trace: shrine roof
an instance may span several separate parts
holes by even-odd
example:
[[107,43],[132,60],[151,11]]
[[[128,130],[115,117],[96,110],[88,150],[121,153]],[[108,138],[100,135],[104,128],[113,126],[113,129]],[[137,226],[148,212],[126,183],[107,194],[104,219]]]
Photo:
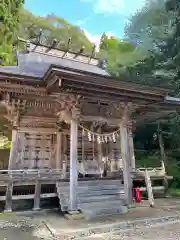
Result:
[[[11,77],[15,79],[20,77],[23,81],[44,80],[46,83],[52,79],[55,74],[60,78],[63,77],[66,79],[63,83],[63,87],[70,88],[75,91],[83,91],[87,89],[91,90],[91,94],[98,95],[96,94],[102,95],[103,98],[109,94],[113,99],[118,97],[127,98],[142,98],[140,99],[164,98],[171,90],[157,87],[152,87],[147,85],[143,85],[133,82],[121,80],[117,81],[104,69],[100,68],[98,65],[98,59],[92,56],[87,56],[82,54],[64,51],[59,49],[52,49],[46,46],[41,45],[37,45],[30,43],[25,51],[19,51],[17,54],[17,66],[4,66],[0,67],[0,73],[4,78],[4,75]],[[169,99],[169,102],[172,102],[172,99]],[[177,101],[173,100],[173,101],[177,103]],[[54,85],[55,89],[57,87]]]
[[109,76],[109,73],[103,69],[102,69],[96,65],[82,62],[76,60],[64,58],[58,56],[54,56],[38,52],[28,52],[30,53],[23,52],[19,52],[18,55],[18,65],[16,66],[6,66],[0,67],[0,72],[5,73],[16,75],[21,75],[30,77],[30,76],[39,78],[43,79],[43,78],[48,70],[51,66],[51,65],[55,65],[60,68],[72,69],[75,71],[81,71],[88,74],[88,73],[101,76]]
[[3,73],[15,75],[19,75],[36,78],[43,78],[44,75],[47,70],[46,71],[46,67],[49,68],[43,64],[38,64],[38,67],[36,63],[35,65],[37,66],[28,65],[24,66],[6,66],[0,67],[0,73]]

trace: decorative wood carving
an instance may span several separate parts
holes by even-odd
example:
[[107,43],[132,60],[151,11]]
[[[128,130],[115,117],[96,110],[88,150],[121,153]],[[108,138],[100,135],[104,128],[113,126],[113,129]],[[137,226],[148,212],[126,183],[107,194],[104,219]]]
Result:
[[8,93],[3,95],[3,100],[1,101],[1,105],[5,106],[7,113],[4,117],[11,123],[13,127],[17,127],[19,126],[20,116],[25,113],[26,107],[26,100],[20,101],[22,100],[17,100],[11,97],[12,96]]
[[46,88],[47,90],[57,82],[60,78],[58,76],[54,75],[49,79],[48,80]]
[[0,92],[8,93],[6,92],[13,93],[22,93],[20,94],[27,93],[25,94],[32,92],[37,93],[39,92],[41,96],[41,92],[42,94],[42,96],[48,95],[45,88],[44,88],[41,80],[37,81],[32,81],[34,80],[31,76],[31,81],[21,81],[23,80],[17,77],[16,78],[13,76],[4,76],[4,78],[1,74],[0,79]]
[[20,124],[21,127],[34,128],[56,128],[56,124],[57,120],[56,118],[50,118],[42,116],[43,117],[30,116],[26,116],[22,118]]
[[58,120],[60,122],[64,121],[65,122],[69,124],[73,119],[75,120],[79,119],[80,115],[80,96],[78,95],[72,95],[68,94],[70,95],[65,95],[63,96],[59,99],[56,101],[60,104],[60,108],[61,108],[59,112],[57,112]]
[[96,116],[100,116],[106,118],[118,118],[120,119],[123,115],[125,111],[129,113],[130,115],[133,110],[133,108],[130,103],[126,103],[110,104],[112,103],[106,104],[102,104],[94,102],[83,102],[83,104],[81,104],[81,109],[82,115],[88,116],[86,115]]

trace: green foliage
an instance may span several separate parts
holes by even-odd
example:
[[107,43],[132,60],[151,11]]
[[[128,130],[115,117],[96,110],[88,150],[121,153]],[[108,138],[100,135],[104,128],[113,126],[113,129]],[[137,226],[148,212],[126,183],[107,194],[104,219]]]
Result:
[[0,149],[9,149],[11,146],[11,140],[10,142],[8,138],[4,136],[0,136]]
[[66,48],[69,38],[71,38],[70,50],[75,51],[79,51],[79,50],[83,45],[85,48],[84,52],[88,54],[91,53],[93,45],[92,44],[87,38],[82,30],[78,27],[70,24],[65,20],[57,16],[52,14],[45,17],[36,16],[29,12],[24,10],[22,10],[20,16],[20,22],[18,28],[18,36],[23,38],[25,39],[29,39],[33,41],[38,41],[38,36],[39,36],[41,32],[40,43],[46,45],[50,45],[52,44],[54,39],[56,39],[57,43],[56,47],[59,48]]
[[[168,2],[158,1],[151,5],[146,10],[142,9],[142,12],[132,18],[132,24],[127,29],[127,35],[129,36],[129,40],[132,40],[134,31],[137,35],[136,41],[141,42],[141,47],[143,47],[148,54],[144,60],[136,62],[130,69],[130,71],[126,71],[126,74],[137,78],[139,82],[151,84],[154,86],[160,86],[171,87],[173,96],[180,96],[180,69],[179,65],[180,53],[180,6],[178,0],[169,0]],[[166,120],[161,123],[161,127],[170,133],[169,135],[165,134],[163,135],[165,143],[165,147],[168,157],[168,163],[167,170],[169,174],[174,176],[176,186],[180,188],[180,151],[177,149],[180,149],[180,114],[179,111],[177,113],[173,114]],[[154,133],[153,125],[144,125],[144,132],[145,140],[137,130],[136,138],[137,142],[147,142],[148,136],[148,132]],[[151,150],[158,149],[156,145],[149,144],[148,146]],[[150,32],[143,34],[145,30],[150,29]]]
[[113,75],[118,76],[121,68],[124,69],[125,66],[131,63],[132,60],[133,62],[133,57],[137,51],[133,45],[129,41],[125,40],[120,40],[114,37],[108,38],[108,36],[104,33],[101,38],[100,45],[100,58],[104,58],[108,60],[108,69],[111,73]]
[[22,7],[23,1],[21,0],[2,0],[1,4],[0,5],[0,32],[0,56],[1,62],[0,64],[7,65],[12,64],[13,60],[14,60],[13,55],[13,44],[16,37],[17,32],[17,28],[19,21],[19,14]]
[[[180,5],[178,0],[170,0],[167,2],[163,0],[156,0],[154,1],[147,1],[147,5],[130,18],[130,22],[126,27],[125,32],[126,36],[126,40],[121,41],[117,39],[109,39],[104,33],[101,39],[100,49],[108,60],[108,68],[111,74],[118,77],[133,80],[145,84],[149,84],[153,86],[159,86],[171,88],[173,96],[180,96],[180,12]],[[161,128],[164,142],[164,146],[167,154],[168,160],[167,170],[169,174],[173,175],[175,179],[176,185],[180,187],[180,149],[180,120],[180,112],[178,111],[162,121],[159,121]],[[161,160],[158,140],[153,139],[154,133],[157,133],[157,123],[150,124],[143,124],[136,129],[135,136],[136,159],[138,167],[160,166],[160,160]]]
[[[78,51],[84,45],[84,53],[89,55],[92,51],[93,45],[87,38],[82,30],[78,27],[70,24],[64,19],[52,14],[45,17],[36,16],[22,8],[22,0],[3,0],[2,4],[0,4],[0,16],[2,16],[0,20],[0,57],[2,60],[0,64],[3,65],[11,65],[15,63],[15,56],[14,52],[13,47],[18,37],[36,42],[40,40],[39,44],[40,43],[46,45],[52,45],[55,38],[57,41],[56,48],[66,48],[69,38],[71,38],[70,50],[74,51]],[[19,46],[20,48],[23,46]]]

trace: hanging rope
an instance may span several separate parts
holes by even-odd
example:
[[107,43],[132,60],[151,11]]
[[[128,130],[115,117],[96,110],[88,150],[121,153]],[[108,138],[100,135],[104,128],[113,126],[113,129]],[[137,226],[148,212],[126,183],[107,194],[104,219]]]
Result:
[[106,137],[106,136],[110,136],[114,134],[116,134],[120,132],[120,128],[117,130],[113,132],[109,133],[104,133],[102,134],[94,132],[86,128],[80,124],[79,125],[81,128],[95,136]]

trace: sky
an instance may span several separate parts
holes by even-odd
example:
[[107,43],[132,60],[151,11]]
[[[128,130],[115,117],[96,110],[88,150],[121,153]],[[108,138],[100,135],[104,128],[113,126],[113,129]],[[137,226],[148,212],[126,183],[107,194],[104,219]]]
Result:
[[45,16],[48,14],[53,13],[63,18],[69,22],[82,28],[86,34],[90,41],[91,41],[97,45],[103,32],[105,32],[111,35],[121,38],[124,34],[124,28],[130,16],[143,6],[145,0],[25,0],[25,8],[33,13],[41,16]]

